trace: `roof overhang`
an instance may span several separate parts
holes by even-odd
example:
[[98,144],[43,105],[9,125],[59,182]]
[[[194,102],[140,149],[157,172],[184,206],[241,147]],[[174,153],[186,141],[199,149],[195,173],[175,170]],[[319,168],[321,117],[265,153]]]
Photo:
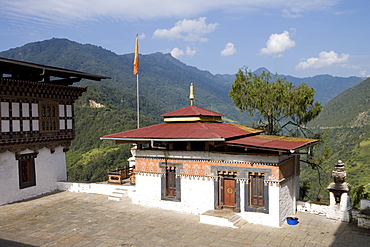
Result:
[[316,139],[296,138],[292,137],[280,136],[257,135],[253,136],[224,142],[229,145],[237,146],[246,148],[275,151],[280,152],[288,152],[292,154],[307,154],[297,152],[302,149],[309,148],[321,140]]
[[164,118],[164,122],[196,122],[194,121],[209,122],[222,121],[222,118],[220,117],[199,117],[196,116],[192,117],[174,117],[168,118],[170,117]]
[[0,57],[0,77],[3,77],[3,74],[7,74],[11,75],[10,79],[16,79],[34,82],[39,82],[62,85],[70,85],[83,79],[87,79],[91,80],[100,81],[103,79],[110,79],[110,77],[103,76],[72,70],[49,66],[33,63],[10,59]]
[[120,141],[129,143],[144,142],[181,142],[179,141],[184,142],[190,141],[197,142],[204,142],[209,141],[207,142],[225,141],[225,139],[224,138],[220,138],[200,139],[169,139],[149,138],[122,138],[106,137],[102,137],[99,139],[104,140],[111,140]]

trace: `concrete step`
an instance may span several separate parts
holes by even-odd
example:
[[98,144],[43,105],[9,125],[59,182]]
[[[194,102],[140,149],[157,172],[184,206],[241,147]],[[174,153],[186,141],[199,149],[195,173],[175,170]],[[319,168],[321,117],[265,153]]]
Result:
[[234,222],[234,227],[236,228],[240,228],[249,222],[247,222],[247,221],[241,218],[242,219],[238,220],[235,224]]
[[247,223],[247,221],[243,219],[240,215],[234,214],[236,215],[234,215],[228,219],[228,220],[233,224],[234,228],[239,228],[243,226],[243,225]]
[[123,198],[128,197],[128,193],[127,189],[122,188],[118,187],[116,187],[114,191],[108,196],[108,199],[111,200],[119,201]]
[[248,222],[241,217],[241,216],[230,210],[210,210],[200,215],[200,223],[202,223],[216,225],[234,228],[239,228]]

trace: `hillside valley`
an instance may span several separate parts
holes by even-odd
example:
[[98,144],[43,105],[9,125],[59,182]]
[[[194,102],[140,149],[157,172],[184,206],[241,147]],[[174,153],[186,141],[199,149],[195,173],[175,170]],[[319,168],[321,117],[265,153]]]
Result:
[[[76,103],[75,108],[76,122],[75,120],[76,136],[67,155],[68,179],[82,181],[103,181],[107,179],[106,170],[126,165],[130,154],[128,145],[117,145],[113,142],[100,140],[100,136],[136,128],[136,78],[132,73],[133,54],[118,55],[101,47],[88,44],[81,44],[65,39],[52,39],[23,45],[24,46],[0,52],[1,57],[43,64],[112,77],[112,79],[100,82],[82,81],[74,85],[89,88]],[[348,182],[356,186],[370,182],[370,116],[370,80],[357,77],[342,78],[329,75],[318,75],[313,77],[303,78],[281,75],[295,84],[305,83],[316,90],[315,99],[325,104],[322,113],[308,127],[313,131],[327,132],[326,142],[330,147],[332,153],[329,160],[321,164],[319,182],[317,172],[306,165],[302,164],[301,180],[310,182],[309,200],[326,200],[328,196],[326,187],[331,181],[331,171],[339,158],[345,162],[348,176]],[[185,64],[174,58],[169,54],[156,53],[139,56],[140,66],[139,78],[140,94],[141,127],[162,122],[161,114],[189,105],[189,83],[195,83],[195,105],[224,114],[224,121],[247,125],[258,120],[256,115],[252,120],[247,113],[240,113],[236,108],[228,96],[230,86],[234,79],[234,75],[215,75]],[[323,189],[318,191],[319,183]],[[267,69],[261,68],[256,73]]]
[[[359,84],[345,91],[338,95],[327,104],[325,106],[319,116],[308,125],[314,131],[323,132],[327,132],[326,144],[330,146],[331,152],[330,158],[322,165],[321,170],[323,174],[320,179],[324,187],[331,181],[331,171],[338,160],[342,160],[345,164],[345,168],[347,172],[347,181],[351,184],[353,188],[363,185],[367,185],[366,190],[370,192],[370,99],[370,77]],[[313,184],[318,184],[317,176],[313,170],[305,169],[302,175],[306,179],[315,178],[310,182]],[[313,188],[314,193],[310,194],[312,198],[319,193],[325,199],[325,188],[320,192]]]

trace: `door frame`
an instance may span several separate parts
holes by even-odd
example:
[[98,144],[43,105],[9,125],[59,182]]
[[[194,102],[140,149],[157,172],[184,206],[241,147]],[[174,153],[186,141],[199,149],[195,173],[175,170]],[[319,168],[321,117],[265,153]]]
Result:
[[[236,180],[235,176],[220,175],[218,178],[217,184],[215,184],[217,189],[215,191],[215,196],[216,202],[215,209],[231,209],[231,210],[236,212],[240,212],[240,185],[239,181]],[[234,198],[235,202],[234,206],[226,205],[224,205],[224,192],[225,194],[224,187],[224,183],[225,179],[230,180],[234,180]]]

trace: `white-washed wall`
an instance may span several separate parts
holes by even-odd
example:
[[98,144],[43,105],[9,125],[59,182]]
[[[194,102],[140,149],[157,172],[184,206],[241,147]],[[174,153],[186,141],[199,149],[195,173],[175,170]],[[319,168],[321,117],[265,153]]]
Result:
[[127,195],[128,197],[132,197],[136,190],[135,186],[127,185],[115,184],[107,183],[102,183],[72,182],[68,182],[64,181],[62,182],[57,182],[58,190],[65,191],[67,191],[79,193],[90,193],[108,195],[112,195],[112,194],[117,188],[122,190],[123,189],[127,191]]
[[283,224],[286,218],[287,217],[295,214],[295,209],[294,207],[295,203],[293,202],[293,198],[295,195],[295,189],[296,183],[295,185],[295,181],[293,178],[289,180],[284,182],[280,185],[280,189],[279,194],[280,192],[279,201],[279,225]]
[[327,215],[329,208],[329,206],[327,205],[312,204],[308,202],[298,201],[297,202],[297,211],[304,212],[321,215]]
[[183,204],[183,210],[180,211],[195,213],[202,213],[206,211],[214,208],[214,182],[211,180],[204,179],[199,179],[181,178],[181,200]]
[[[272,185],[274,186],[269,186],[269,213],[247,212],[244,211],[244,206],[241,207],[241,213],[239,213],[244,219],[250,223],[258,224],[267,225],[275,227],[279,227],[281,225],[279,219],[279,193],[280,187],[276,186]],[[244,198],[240,201],[245,201],[244,195],[240,195]]]
[[[34,196],[53,191],[57,189],[57,181],[66,180],[66,165],[65,154],[62,147],[57,147],[52,155],[49,148],[44,148],[38,151],[40,152],[35,159],[36,181],[36,185],[29,188],[19,189],[19,184],[18,161],[15,157],[15,153],[7,152],[0,154],[0,205],[29,198]],[[22,154],[33,153],[35,151],[25,150],[19,153]]]
[[161,177],[159,176],[147,175],[149,176],[141,175],[136,175],[136,192],[132,199],[132,203],[140,204],[146,206],[158,207],[173,210],[195,214],[199,214],[214,208],[214,181],[208,180],[181,177],[181,202],[161,200]]
[[152,175],[151,176],[147,175],[148,176],[136,174],[136,193],[132,199],[133,199],[133,203],[135,203],[150,206],[154,203],[161,200],[161,177]]
[[18,162],[16,161],[15,154],[10,152],[0,153],[0,205],[9,203],[17,200],[17,196],[13,195],[19,190],[18,173]]

